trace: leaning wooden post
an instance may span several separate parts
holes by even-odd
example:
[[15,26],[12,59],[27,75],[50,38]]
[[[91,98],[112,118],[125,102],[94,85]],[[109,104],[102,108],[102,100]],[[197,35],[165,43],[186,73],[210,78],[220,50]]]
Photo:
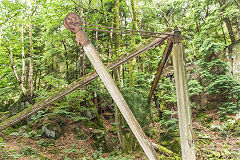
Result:
[[82,29],[82,22],[79,16],[74,13],[69,13],[66,17],[64,21],[64,23],[65,27],[76,34],[76,39],[78,44],[80,43],[82,46],[87,56],[94,67],[99,76],[102,81],[115,102],[122,114],[140,144],[147,156],[150,160],[157,160],[157,156],[151,145],[148,140],[144,133],[127,104],[118,88],[114,82],[111,76],[107,70],[106,69],[99,56],[97,51],[91,42],[86,34]]
[[190,111],[190,102],[188,92],[185,69],[184,64],[183,47],[181,43],[181,32],[177,30],[177,31],[174,32],[173,41],[173,59],[174,73],[176,92],[177,97],[178,115],[179,119],[180,139],[181,143],[182,159],[185,160],[194,160],[196,159],[195,155],[195,151],[192,132],[191,112]]

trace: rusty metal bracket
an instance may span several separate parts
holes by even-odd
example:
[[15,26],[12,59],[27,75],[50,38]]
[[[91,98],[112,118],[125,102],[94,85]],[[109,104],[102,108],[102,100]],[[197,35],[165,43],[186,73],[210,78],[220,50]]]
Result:
[[69,13],[69,15],[68,13],[64,20],[64,26],[69,30],[75,33],[76,35],[76,39],[78,46],[80,43],[83,47],[84,46],[88,44],[92,42],[91,41],[88,37],[86,33],[82,30],[83,21],[81,20],[80,16],[76,15],[78,14],[73,13]]
[[75,33],[76,33],[80,30],[81,30],[82,25],[83,23],[80,17],[81,16],[76,15],[78,14],[73,13],[69,13],[69,15],[68,13],[64,20],[64,24],[67,29]]
[[179,43],[181,43],[182,38],[181,33],[182,32],[178,30],[178,27],[175,27],[173,37],[173,42],[174,44]]

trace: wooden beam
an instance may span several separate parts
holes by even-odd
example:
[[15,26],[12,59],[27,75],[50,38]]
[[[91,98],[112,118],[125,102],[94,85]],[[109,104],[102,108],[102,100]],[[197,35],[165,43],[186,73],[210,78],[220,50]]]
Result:
[[180,138],[181,143],[182,159],[185,160],[194,160],[196,159],[193,138],[193,134],[191,117],[190,106],[190,99],[189,99],[187,83],[186,78],[186,73],[184,65],[184,58],[183,53],[184,55],[183,47],[180,41],[181,35],[180,31],[175,31],[173,39],[173,61],[174,73],[176,92],[177,97],[178,115],[179,120]]
[[150,160],[156,160],[158,159],[157,155],[155,151],[152,147],[143,131],[140,126],[122,95],[120,91],[112,78],[112,77],[106,69],[99,56],[97,51],[89,39],[87,35],[84,31],[81,30],[81,25],[82,23],[80,19],[76,14],[72,13],[71,13],[66,16],[64,23],[67,29],[74,32],[76,34],[76,38],[77,42],[81,44],[87,56],[94,67],[100,78],[110,94],[119,109],[126,121],[145,153],[149,159]]
[[119,109],[126,121],[132,131],[136,137],[139,143],[150,160],[157,160],[157,157],[155,152],[152,148],[139,124],[135,118],[132,112],[129,108],[120,91],[113,80],[111,76],[107,71],[100,58],[97,51],[91,43],[84,46],[83,47],[84,50],[87,56],[91,62],[108,91]]
[[[58,90],[57,92],[52,95],[29,107],[25,109],[21,112],[11,117],[0,123],[0,131],[6,129],[6,128],[15,124],[19,122],[32,115],[38,111],[43,109],[49,105],[50,104],[60,99],[66,95],[77,89],[89,84],[90,83],[95,80],[98,76],[96,72],[94,71],[82,77],[78,80],[63,88]],[[110,64],[108,68],[112,70],[127,62],[137,56],[141,54],[158,45],[164,41],[166,37],[164,38],[150,39],[143,43],[139,45],[128,53],[120,57],[116,60]]]
[[164,51],[161,61],[158,66],[156,75],[152,84],[151,90],[148,98],[148,102],[150,105],[152,98],[152,97],[159,81],[161,76],[162,76],[163,70],[166,64],[170,54],[171,54],[172,49],[173,45],[172,39],[168,39],[167,44]]

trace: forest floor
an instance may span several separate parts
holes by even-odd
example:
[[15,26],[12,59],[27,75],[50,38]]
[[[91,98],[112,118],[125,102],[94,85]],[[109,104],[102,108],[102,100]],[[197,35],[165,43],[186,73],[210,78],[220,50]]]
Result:
[[[229,116],[227,121],[221,122],[218,115],[216,110],[211,110],[213,111],[206,111],[205,115],[203,116],[205,120],[200,120],[196,118],[194,122],[193,123],[193,127],[195,135],[195,141],[197,148],[197,156],[201,159],[207,158],[208,159],[214,158],[217,159],[240,159],[240,136],[238,132],[235,132],[235,127],[240,127],[234,125],[235,121],[236,120],[237,120],[239,125],[240,118],[235,115],[233,115]],[[205,158],[200,158],[203,157]]]
[[[0,146],[0,150],[2,155],[0,155],[0,160],[5,159],[33,160],[44,159],[57,160],[86,159],[84,160],[105,159],[113,160],[116,159],[126,160],[133,159],[145,159],[142,155],[138,153],[134,155],[128,156],[123,155],[118,149],[116,142],[114,148],[111,153],[104,153],[95,148],[95,140],[92,133],[94,132],[92,129],[81,125],[81,130],[87,133],[84,139],[79,138],[74,132],[75,125],[69,124],[66,128],[63,134],[59,138],[55,140],[48,138],[43,138],[35,139],[26,134],[21,136],[20,136],[15,132],[4,138],[4,142]],[[194,136],[196,147],[196,153],[199,160],[204,159],[240,159],[240,135],[235,135],[234,131],[229,130],[224,132],[223,127],[226,122],[220,122],[217,114],[213,111],[209,111],[203,116],[212,119],[210,123],[206,123],[200,118],[195,117],[193,122]]]

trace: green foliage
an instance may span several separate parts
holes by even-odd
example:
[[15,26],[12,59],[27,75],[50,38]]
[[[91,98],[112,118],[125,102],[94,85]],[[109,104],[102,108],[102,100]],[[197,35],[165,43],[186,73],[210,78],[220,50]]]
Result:
[[202,52],[202,55],[205,61],[209,61],[214,57],[216,58],[220,51],[222,51],[225,46],[224,44],[220,43],[213,42],[215,41],[211,38],[207,38],[209,39],[206,39],[200,49],[200,52]]
[[96,151],[94,152],[92,157],[88,156],[90,157],[85,157],[81,159],[84,160],[131,160],[135,157],[127,156],[122,156],[118,154],[115,154],[107,158],[103,158],[102,156],[102,152],[98,151]]
[[232,87],[237,85],[238,83],[232,79],[233,78],[227,75],[221,75],[214,78],[214,81],[208,85],[205,89],[208,95],[217,94],[221,94],[222,96],[224,93],[226,97],[229,93],[230,94],[232,93],[230,92]]
[[22,157],[22,155],[18,153],[17,153],[14,151],[10,152],[2,150],[0,150],[0,158],[3,159],[18,159]]
[[174,84],[168,79],[164,77],[162,78],[162,82],[157,90],[156,95],[157,96],[160,103],[160,106],[166,106],[163,108],[165,108],[169,109],[175,105],[176,105],[177,102],[175,89]]
[[146,126],[150,121],[151,111],[149,107],[148,108],[147,99],[147,95],[145,91],[141,89],[129,88],[124,88],[122,91],[123,95],[131,110],[135,116],[137,120],[140,124],[142,126]]
[[213,117],[209,116],[204,112],[202,113],[198,113],[198,115],[196,117],[196,121],[200,122],[201,124],[207,127],[209,127],[213,120]]
[[22,149],[21,154],[28,157],[29,156],[33,155],[37,155],[37,151],[29,147],[24,148]]
[[50,75],[46,75],[43,79],[43,81],[49,85],[50,86],[52,86],[56,88],[61,88],[65,86],[66,86],[66,82],[64,80],[53,77],[55,76]]
[[194,96],[198,96],[201,92],[202,94],[203,88],[202,86],[201,86],[199,81],[195,80],[190,80],[188,83],[189,96],[191,97]]
[[[218,113],[219,113],[221,117],[220,118],[222,121],[226,116],[228,114],[235,114],[239,107],[239,93],[238,95],[239,87],[240,83],[233,79],[233,77],[229,75],[228,71],[228,67],[227,63],[220,59],[218,55],[224,45],[220,43],[216,43],[212,38],[208,38],[202,45],[200,50],[203,56],[203,58],[199,60],[198,59],[197,65],[200,69],[200,76],[199,83],[200,81],[200,86],[204,86],[203,87],[204,94],[206,94],[206,98],[208,102],[208,106],[213,108],[217,108],[219,109]],[[191,86],[189,90],[191,96]]]
[[52,139],[48,140],[39,140],[37,143],[39,147],[40,148],[44,147],[53,146],[55,145],[55,141]]
[[233,136],[239,136],[240,134],[240,128],[239,126],[240,122],[238,118],[234,118],[230,116],[227,116],[226,120],[225,120],[224,124],[218,125],[212,124],[211,126],[211,130],[213,131],[217,131],[219,132],[224,136],[228,135]]
[[240,111],[238,111],[239,107],[235,104],[232,102],[222,102],[221,104],[220,102],[219,109],[218,113],[221,115],[220,120],[223,121],[225,119],[226,115],[231,114],[236,114]]
[[164,110],[160,121],[161,126],[166,129],[172,132],[178,131],[178,120],[175,118],[172,117],[178,113],[176,112],[174,112],[170,110]]
[[[29,25],[32,24],[34,72],[33,74],[35,101],[46,98],[60,88],[69,84],[93,69],[82,48],[76,45],[75,35],[66,30],[62,22],[67,13],[74,12],[81,14],[83,22],[111,27],[115,25],[113,21],[115,9],[113,1],[105,0],[79,1],[43,0],[32,1],[32,9],[34,13],[30,20],[30,4],[24,1],[15,1],[5,0],[0,2],[0,107],[0,111],[5,112],[21,97],[22,93],[20,85],[11,67],[9,57],[12,48],[14,66],[19,77],[23,82],[24,87],[28,87],[30,51]],[[234,114],[239,110],[240,96],[240,84],[229,75],[229,68],[223,50],[232,43],[229,34],[229,27],[226,23],[226,19],[230,20],[235,38],[239,25],[239,2],[228,0],[221,8],[218,0],[181,0],[173,1],[141,0],[136,2],[137,24],[138,30],[142,30],[158,32],[171,32],[174,26],[178,26],[183,36],[183,43],[186,53],[186,63],[196,64],[197,72],[191,70],[191,74],[200,74],[198,78],[189,80],[189,94],[196,106],[202,105],[208,109],[213,108],[218,110],[222,120],[226,119],[228,114]],[[55,124],[58,126],[65,125],[61,119],[75,123],[83,123],[90,127],[99,129],[96,134],[103,141],[106,132],[102,131],[103,125],[99,112],[112,112],[115,104],[100,80],[95,80],[85,88],[77,90],[52,104],[50,110],[40,111],[31,117],[31,121],[23,131],[11,132],[17,129],[4,130],[13,136],[23,136],[37,139],[41,137],[43,130],[30,130],[34,127],[40,125],[50,126]],[[130,79],[129,65],[123,65],[123,71],[119,76],[124,86],[122,91],[127,102],[142,127],[147,125],[151,122],[151,108],[147,104],[148,92],[158,64],[164,50],[165,43],[161,48],[155,48],[137,57],[133,71],[135,80],[134,88],[128,88]],[[163,77],[158,87],[152,104],[158,112],[153,118],[169,131],[177,131],[176,100],[175,88],[172,79]],[[107,63],[126,53],[135,44],[131,44],[132,35],[121,35],[119,52],[114,54],[115,46],[114,35],[104,32],[87,30],[86,31],[103,61]],[[120,28],[128,29],[132,28],[133,15],[130,4],[125,1],[120,1],[119,17]],[[128,159],[114,154],[108,158],[103,158],[101,152],[95,152],[93,157],[85,157],[85,159]],[[0,158],[19,158],[17,153],[1,152]],[[238,123],[226,120],[227,128],[233,132]],[[144,40],[151,36],[136,36],[136,45]],[[23,155],[37,154],[28,148],[24,148]],[[66,154],[76,153],[75,147],[65,150]],[[114,120],[113,115],[104,118],[108,121]],[[39,141],[39,146],[46,146],[45,142]],[[22,59],[23,48],[26,58]],[[59,158],[71,159],[64,155]],[[25,61],[25,74],[22,69]],[[172,64],[170,59],[166,67]],[[24,44],[21,38],[23,32]],[[92,28],[96,27],[86,26]]]
[[221,116],[223,118],[228,114],[234,113],[235,114],[238,107],[239,96],[238,95],[239,86],[240,84],[230,76],[228,75],[227,74],[227,67],[226,63],[218,59],[208,62],[203,62],[199,63],[202,69],[201,72],[201,82],[205,88],[204,89],[204,90],[208,96],[212,96],[207,99],[213,103],[215,102],[213,101],[218,101],[216,104],[212,104],[219,108],[219,112],[218,112]]

